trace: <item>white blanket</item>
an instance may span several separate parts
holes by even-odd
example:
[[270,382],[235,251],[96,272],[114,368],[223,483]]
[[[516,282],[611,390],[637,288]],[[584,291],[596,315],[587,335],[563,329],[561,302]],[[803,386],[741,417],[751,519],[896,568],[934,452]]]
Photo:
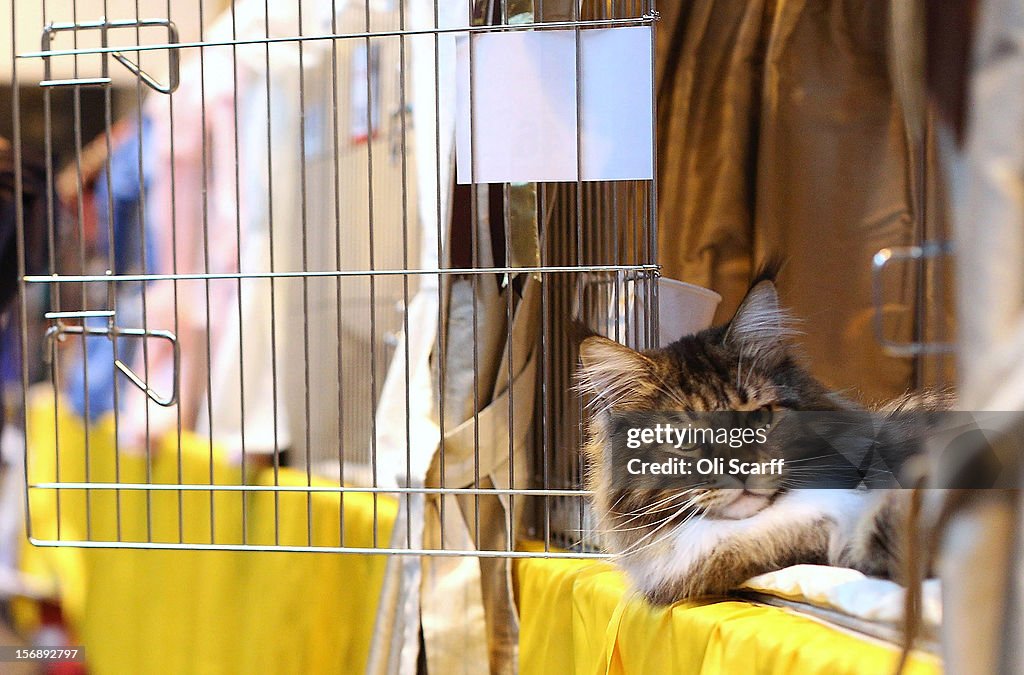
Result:
[[[752,578],[743,585],[744,589],[772,595],[832,610],[867,621],[891,624],[898,624],[902,621],[905,589],[895,582],[869,577],[853,569],[816,565],[797,565]],[[941,590],[938,578],[924,581],[922,601],[922,617],[926,626],[937,628],[941,622]]]

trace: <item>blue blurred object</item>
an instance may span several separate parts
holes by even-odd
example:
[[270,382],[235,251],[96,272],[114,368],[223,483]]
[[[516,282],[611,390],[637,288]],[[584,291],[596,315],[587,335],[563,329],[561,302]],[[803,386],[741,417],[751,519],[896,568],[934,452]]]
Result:
[[[128,132],[118,139],[111,151],[108,186],[107,171],[101,171],[96,181],[94,194],[97,228],[94,248],[96,257],[105,264],[113,256],[114,274],[129,274],[154,271],[152,267],[155,256],[151,237],[141,236],[145,227],[144,200],[152,170],[144,163],[152,153],[144,151],[151,139],[151,122],[143,116],[140,135],[138,123],[130,123]],[[80,415],[93,421],[113,409],[115,378],[120,378],[119,390],[133,386],[113,365],[114,357],[113,340],[99,335],[85,338],[85,359],[67,369],[65,392],[72,406]],[[142,291],[145,281],[117,282],[116,291],[116,324],[122,327],[136,327],[142,324]],[[139,338],[119,338],[117,346],[117,359],[130,363],[139,345]],[[105,327],[107,319],[100,317],[86,320],[86,326]],[[113,232],[114,242],[110,241],[109,230]]]

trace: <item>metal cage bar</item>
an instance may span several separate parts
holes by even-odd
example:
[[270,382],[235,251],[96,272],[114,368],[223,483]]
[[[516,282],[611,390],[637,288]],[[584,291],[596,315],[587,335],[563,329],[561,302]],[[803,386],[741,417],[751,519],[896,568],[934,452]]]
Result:
[[[655,25],[654,2],[630,0],[400,0],[389,7],[363,2],[334,3],[325,14],[304,3],[231,3],[218,17],[200,0],[197,18],[166,3],[135,2],[133,16],[113,16],[104,0],[103,19],[44,4],[39,44],[22,44],[12,29],[14,147],[20,173],[29,142],[44,147],[48,192],[45,270],[27,267],[26,213],[17,211],[28,537],[38,546],[551,558],[603,557],[583,486],[584,405],[572,386],[578,353],[568,334],[572,321],[639,349],[656,345],[656,188],[653,180],[583,181],[580,136],[576,135],[577,181],[455,186],[448,124],[455,39],[512,31],[567,31],[575,41],[577,82],[581,77],[581,38],[589,30]],[[427,544],[410,516],[389,534],[389,518],[436,507],[440,532]],[[428,395],[437,447],[424,467],[421,396]],[[40,136],[25,122],[33,112],[18,89],[43,88]],[[474,117],[474,49],[469,49],[470,125]],[[43,343],[53,359],[47,371],[33,366]],[[466,535],[451,529],[452,516],[464,517]]]

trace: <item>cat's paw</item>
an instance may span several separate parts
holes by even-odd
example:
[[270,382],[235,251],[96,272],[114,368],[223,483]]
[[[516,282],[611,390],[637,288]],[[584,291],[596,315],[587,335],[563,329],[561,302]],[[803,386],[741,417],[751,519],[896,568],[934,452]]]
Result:
[[833,542],[830,552],[830,564],[852,568],[870,576],[882,577],[900,581],[906,572],[904,566],[909,525],[908,514],[911,494],[909,490],[886,490],[876,494],[872,504],[861,515],[856,524],[841,541]]

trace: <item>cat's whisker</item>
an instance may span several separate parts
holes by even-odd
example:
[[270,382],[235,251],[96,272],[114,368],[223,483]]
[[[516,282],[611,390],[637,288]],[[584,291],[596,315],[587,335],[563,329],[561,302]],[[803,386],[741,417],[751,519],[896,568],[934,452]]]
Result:
[[631,511],[611,511],[612,515],[621,516],[632,515],[638,513],[645,513],[650,508],[661,505],[676,499],[678,497],[675,493],[661,498],[651,504],[645,504]]
[[612,515],[619,516],[627,516],[646,513],[652,507],[656,507],[673,500],[677,498],[677,494],[672,494],[661,498],[649,505],[643,505],[638,508],[631,511],[619,512],[614,510],[614,508],[609,509],[609,511]]
[[653,533],[663,528],[673,521],[676,517],[692,505],[690,501],[687,500],[679,504],[673,504],[671,515],[661,519],[660,521],[654,524],[649,524],[632,529],[649,529],[652,531],[645,535],[632,545],[634,545],[646,539]]
[[[674,516],[666,519],[662,523],[656,526],[648,533],[622,551],[618,553],[619,557],[630,555],[646,549],[651,545],[658,543],[664,539],[664,536],[656,538],[653,542],[643,543],[664,529],[674,520]],[[682,505],[677,511],[675,515],[681,514],[689,505]]]
[[[622,522],[627,523],[641,517],[670,510],[676,505],[663,506],[680,498],[688,498],[688,496],[700,488],[694,488],[677,493],[674,493],[657,501],[653,504],[644,506],[636,510],[614,515],[633,516]],[[654,507],[664,507],[662,508],[652,508]]]
[[[673,522],[676,516],[683,513],[685,509],[692,505],[688,504],[678,510],[671,518],[667,519],[660,525],[625,550],[619,555],[635,555],[660,544],[674,532],[685,527],[691,520],[701,514],[695,511],[689,514],[685,517],[681,523],[676,524],[670,529],[666,530],[665,527]],[[656,534],[664,529],[661,535],[646,543],[643,543],[644,540]],[[638,543],[644,545],[638,547]]]
[[611,534],[647,530],[653,526],[650,524],[642,524],[644,525],[639,525],[624,527],[617,525],[608,529],[601,528],[597,530],[604,534]]
[[813,473],[819,473],[831,469],[838,469],[847,468],[850,466],[836,463],[834,464],[824,464],[799,466],[793,467],[789,466],[789,462],[787,462],[784,470],[784,474],[791,474],[802,473],[806,474]]
[[[639,513],[621,522],[622,525],[624,525],[637,520],[641,518],[654,516],[660,513],[664,513],[676,510],[681,504],[678,502],[674,502],[657,509],[652,509],[645,512]],[[692,502],[686,502],[686,505],[693,505]],[[647,528],[651,525],[649,524],[642,526]]]
[[797,464],[803,462],[811,461],[815,461],[828,458],[829,457],[834,457],[834,454],[823,454],[814,456],[798,458],[793,459],[789,458],[786,459],[786,465],[787,467],[793,464]]
[[644,505],[633,511],[622,512],[620,513],[615,511],[615,507],[625,499],[633,495],[630,491],[624,490],[614,502],[607,507],[608,512],[618,515],[629,515],[641,512],[650,506],[654,506],[675,498],[689,494],[700,488],[699,485],[694,487],[677,492],[673,492],[660,499],[652,505]]
[[626,551],[641,543],[646,539],[675,521],[678,516],[689,510],[691,510],[680,523],[674,524],[673,529],[681,528],[695,517],[699,516],[703,511],[698,504],[698,500],[701,495],[694,497],[689,497],[669,516],[663,519],[660,524],[654,527],[652,531],[632,544]]

